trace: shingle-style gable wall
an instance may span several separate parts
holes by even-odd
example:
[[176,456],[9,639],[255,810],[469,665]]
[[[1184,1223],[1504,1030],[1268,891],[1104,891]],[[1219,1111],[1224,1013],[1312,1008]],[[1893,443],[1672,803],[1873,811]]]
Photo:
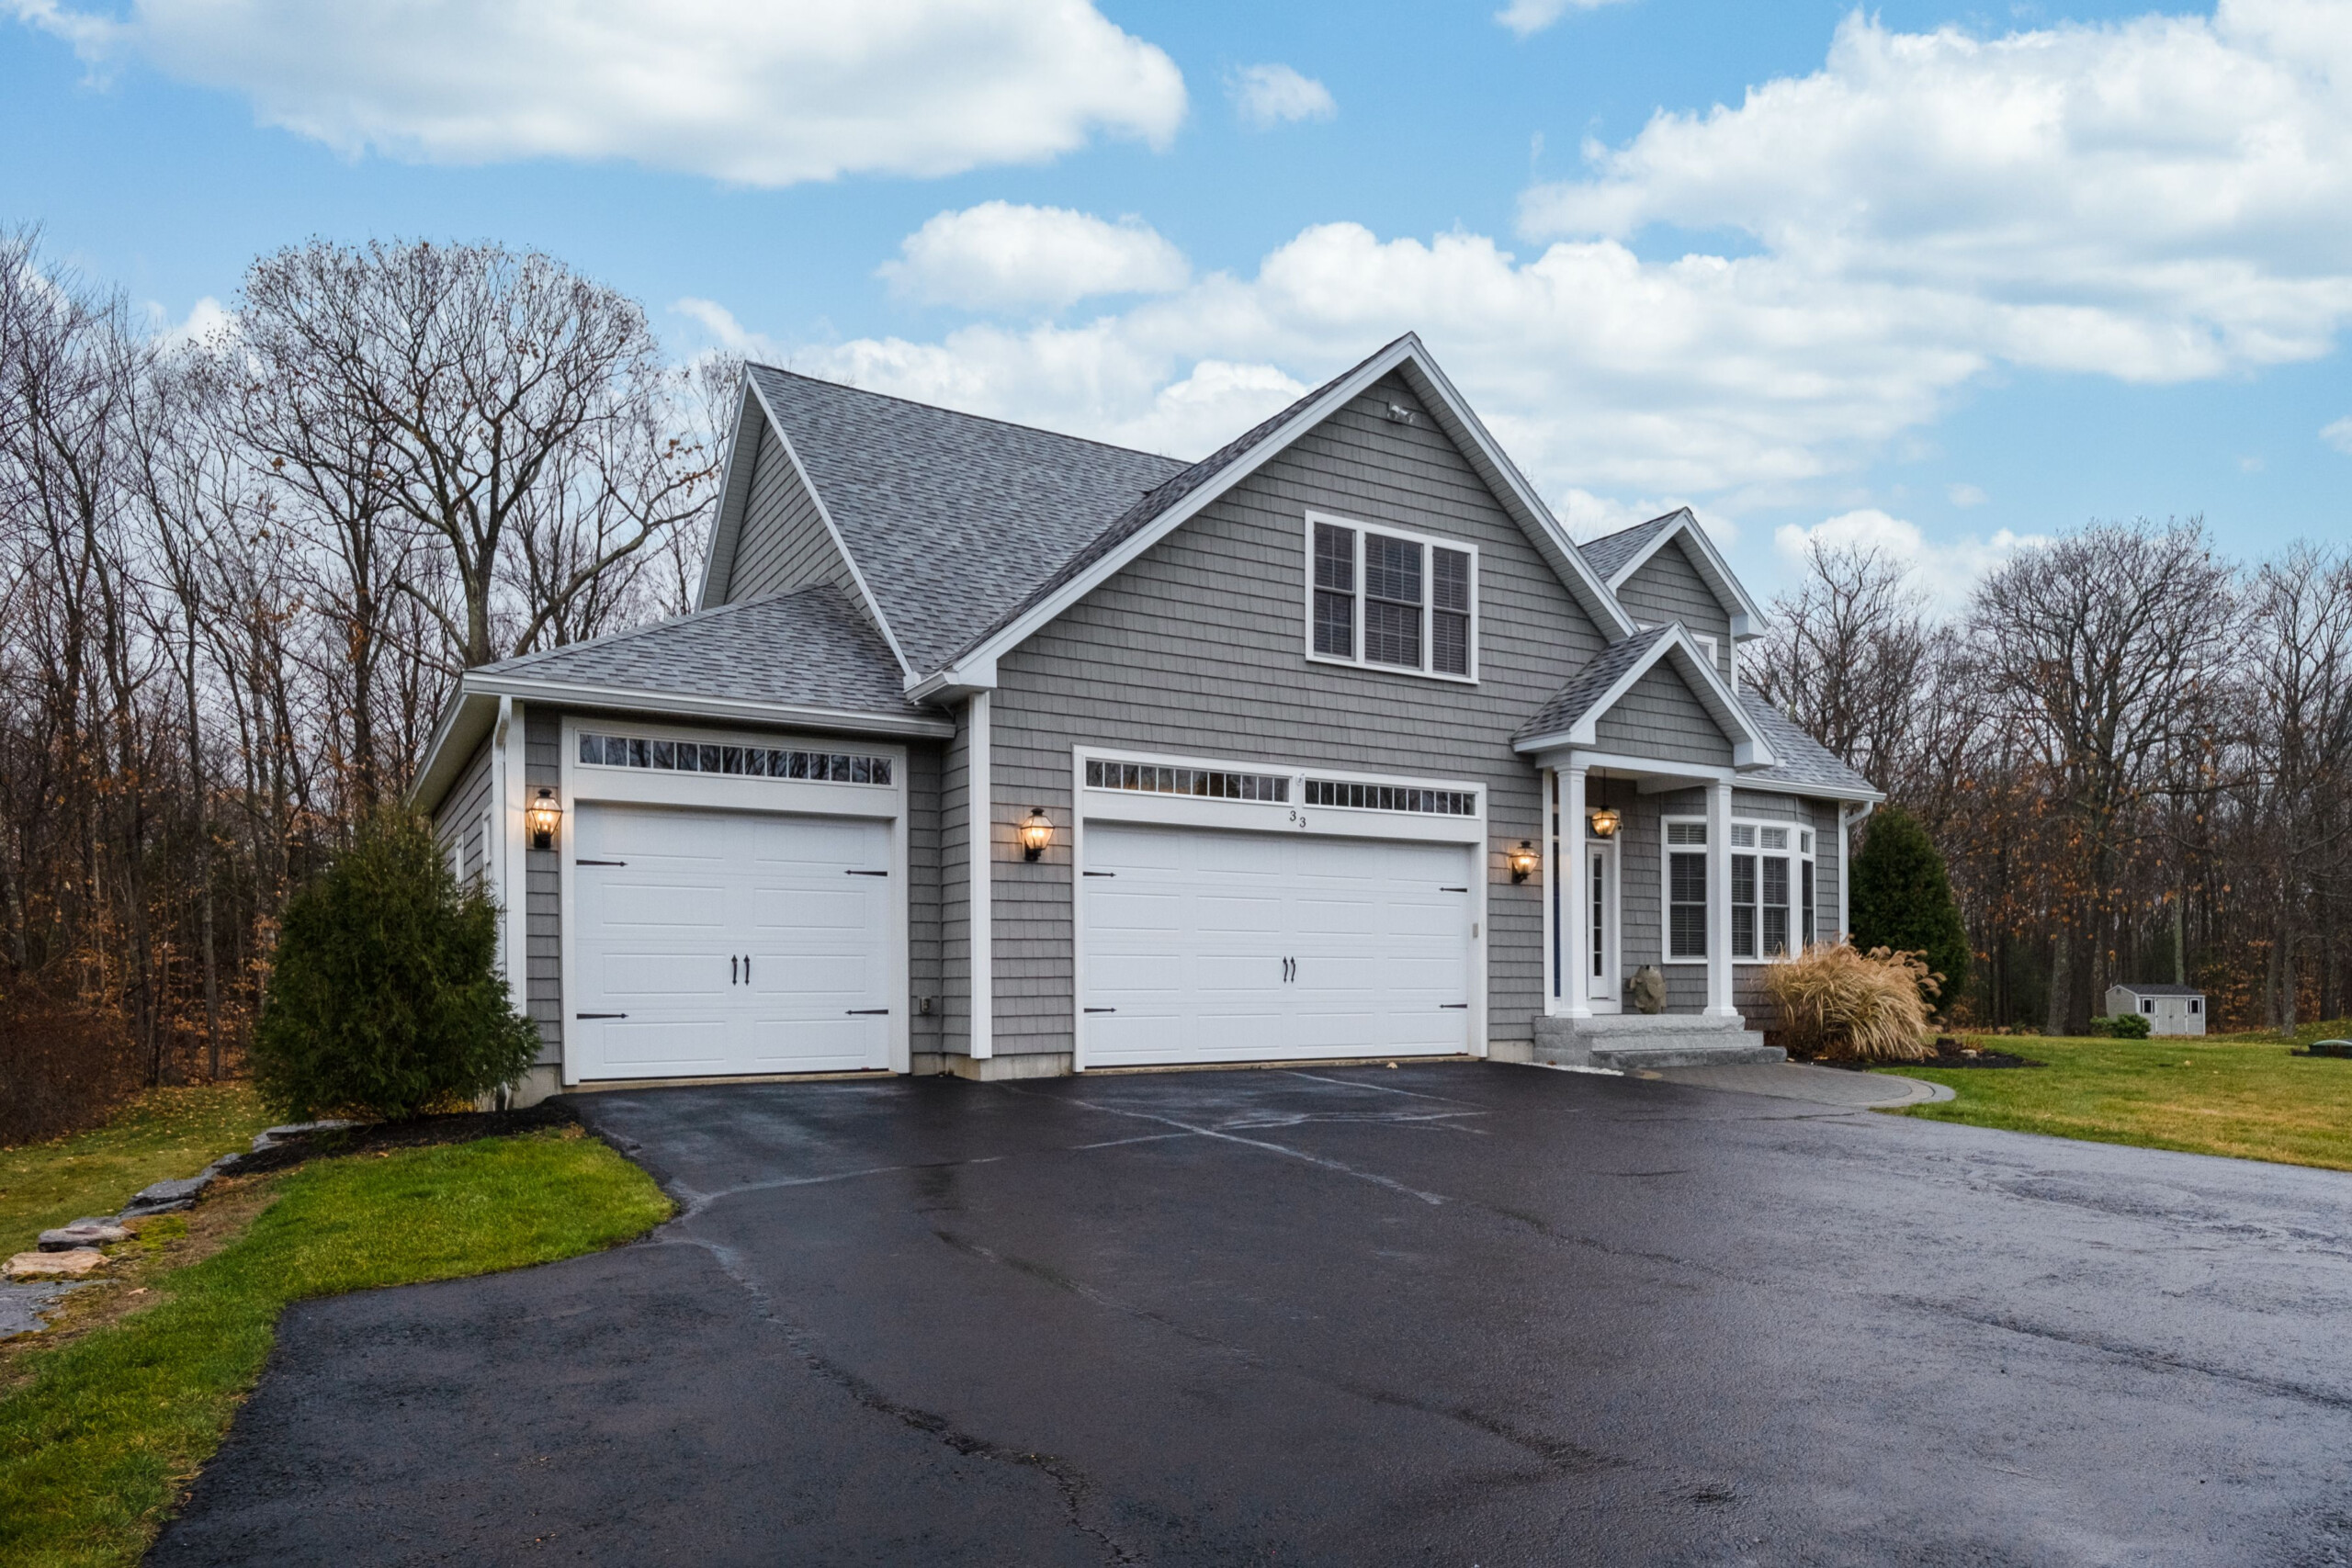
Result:
[[1651,666],[1616,703],[1598,717],[1595,731],[1598,750],[1718,767],[1732,766],[1733,748],[1669,656]]
[[1716,637],[1717,669],[1729,680],[1733,669],[1729,616],[1691,560],[1682,538],[1678,536],[1662,547],[1619,588],[1617,595],[1628,613],[1644,625],[1679,621],[1693,634]]
[[748,501],[737,536],[727,601],[739,603],[815,583],[831,584],[870,618],[870,612],[852,572],[774,428],[762,418]]
[[[1539,834],[1536,773],[1510,746],[1513,730],[1604,644],[1600,632],[1426,412],[1410,425],[1390,420],[1387,406],[1420,407],[1400,378],[1388,378],[1306,434],[1001,661],[991,715],[994,746],[996,1052],[1000,1055],[1072,1050],[1071,891],[1066,831],[1037,864],[1019,861],[1010,827],[1035,806],[1069,823],[1072,747],[1081,742],[1163,753],[1328,765],[1400,776],[1482,780],[1489,798],[1489,1036],[1525,1041],[1542,1000],[1541,912],[1535,886],[1512,886],[1502,865],[1509,848]],[[1476,686],[1309,662],[1305,656],[1305,513],[1311,508],[1478,546],[1481,680]]]

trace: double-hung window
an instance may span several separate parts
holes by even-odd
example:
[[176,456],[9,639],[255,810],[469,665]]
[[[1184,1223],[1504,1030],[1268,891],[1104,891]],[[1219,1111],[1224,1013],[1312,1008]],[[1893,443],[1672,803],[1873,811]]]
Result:
[[1676,959],[1704,958],[1707,954],[1707,828],[1703,822],[1670,822],[1667,826],[1669,925],[1668,956]]
[[1813,833],[1792,826],[1749,822],[1732,823],[1731,891],[1732,957],[1754,961],[1781,959],[1815,939]]
[[1443,541],[1312,514],[1308,515],[1310,569],[1309,649],[1312,659],[1468,680],[1476,676],[1476,551]]

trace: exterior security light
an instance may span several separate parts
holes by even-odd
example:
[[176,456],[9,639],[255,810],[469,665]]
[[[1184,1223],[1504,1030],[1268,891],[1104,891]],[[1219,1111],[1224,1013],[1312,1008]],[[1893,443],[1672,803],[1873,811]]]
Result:
[[1621,823],[1620,813],[1612,809],[1603,808],[1591,811],[1588,818],[1590,834],[1594,839],[1607,840],[1614,837]]
[[1020,827],[1019,834],[1026,861],[1037,862],[1052,839],[1053,826],[1041,807],[1033,810]]
[[526,808],[526,817],[532,848],[541,850],[549,850],[555,847],[555,841],[562,813],[552,788],[542,785]]
[[1539,866],[1539,859],[1531,840],[1524,840],[1510,854],[1509,861],[1512,883],[1519,884],[1525,883]]

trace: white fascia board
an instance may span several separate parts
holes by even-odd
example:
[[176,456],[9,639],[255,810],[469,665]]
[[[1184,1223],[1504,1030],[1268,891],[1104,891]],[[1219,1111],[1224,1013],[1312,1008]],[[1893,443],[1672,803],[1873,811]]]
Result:
[[1457,440],[1464,436],[1502,479],[1506,501],[1516,502],[1523,528],[1530,525],[1550,543],[1573,577],[1572,590],[1580,583],[1587,592],[1579,597],[1589,614],[1605,627],[1613,627],[1618,637],[1632,635],[1637,628],[1610,588],[1594,573],[1558,521],[1512,459],[1509,457],[1415,336],[1408,339],[1418,351],[1408,357],[1408,378],[1418,378],[1422,394],[1458,423]]
[[776,416],[747,368],[744,381],[816,509],[876,626],[907,678],[913,679],[915,672],[834,519],[821,492],[816,487],[781,421]]
[[1144,529],[974,649],[956,666],[967,671],[985,660],[990,665],[1069,609],[1172,531],[1207,507],[1392,370],[1409,363],[1421,376],[1439,404],[1456,419],[1505,480],[1506,500],[1517,502],[1541,535],[1555,542],[1565,561],[1591,590],[1594,602],[1587,609],[1619,636],[1632,635],[1636,628],[1580,558],[1564,531],[1438,370],[1416,335],[1408,333],[1296,414],[1286,424]]
[[[731,588],[732,547],[726,550],[722,558],[721,543],[729,537],[728,528],[730,513],[739,513],[746,502],[739,503],[734,493],[735,476],[752,405],[748,367],[741,375],[735,422],[723,463],[704,571],[695,604],[696,610],[712,607],[714,592],[722,599]],[[727,560],[727,580],[718,579],[721,559]],[[736,516],[736,538],[740,538],[740,515]],[[745,459],[747,474],[752,459]]]
[[424,761],[406,795],[406,804],[413,809],[428,814],[435,811],[494,721],[499,707],[496,695],[463,687],[447,705],[427,746]]
[[1686,536],[1694,542],[1702,558],[1702,574],[1731,621],[1733,637],[1745,641],[1761,636],[1762,609],[1753,600],[1695,515],[1685,506],[1673,514],[1674,519],[1606,580],[1612,594],[1671,540]]
[[910,700],[919,702],[941,702],[960,700],[977,693],[994,690],[998,683],[997,660],[992,656],[968,659],[956,665],[920,678],[910,676],[905,688]]
[[946,739],[954,734],[954,725],[946,719],[711,696],[493,675],[469,674],[464,679],[467,693],[664,716],[718,719],[763,727],[821,730],[830,732]]

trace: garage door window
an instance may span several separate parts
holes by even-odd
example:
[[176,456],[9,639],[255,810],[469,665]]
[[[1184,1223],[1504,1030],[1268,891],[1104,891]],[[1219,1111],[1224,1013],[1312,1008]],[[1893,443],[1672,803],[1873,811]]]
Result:
[[888,757],[718,744],[582,732],[579,737],[579,761],[585,764],[673,772],[888,785],[892,781],[892,760]]

